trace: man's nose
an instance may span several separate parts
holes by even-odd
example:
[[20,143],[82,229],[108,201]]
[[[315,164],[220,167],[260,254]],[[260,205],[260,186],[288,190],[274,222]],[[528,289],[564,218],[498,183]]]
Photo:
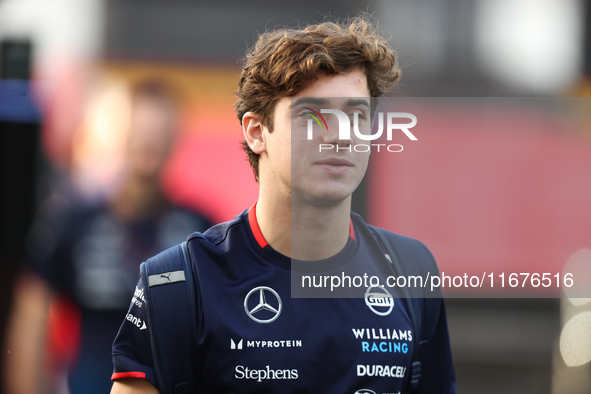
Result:
[[[335,119],[327,119],[327,129],[321,132],[321,139],[323,144],[331,144],[337,146],[341,146],[343,147],[348,146],[352,143],[350,139],[340,139],[340,126],[338,120],[334,117],[329,117]],[[352,133],[347,133],[350,135]]]

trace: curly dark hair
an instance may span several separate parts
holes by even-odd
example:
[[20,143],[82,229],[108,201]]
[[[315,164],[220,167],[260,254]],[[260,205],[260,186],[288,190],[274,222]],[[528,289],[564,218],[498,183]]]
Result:
[[[266,32],[260,35],[255,45],[248,51],[244,60],[244,66],[239,79],[235,109],[241,124],[243,116],[246,112],[251,111],[259,115],[262,123],[272,131],[274,109],[279,98],[294,96],[302,90],[322,72],[331,75],[345,74],[359,68],[366,74],[370,97],[381,97],[396,86],[400,80],[401,74],[396,55],[385,38],[380,35],[375,25],[368,16],[363,15],[345,21],[335,22],[326,22],[299,29],[284,28]],[[242,145],[257,181],[259,156],[251,150],[247,143],[243,140]]]

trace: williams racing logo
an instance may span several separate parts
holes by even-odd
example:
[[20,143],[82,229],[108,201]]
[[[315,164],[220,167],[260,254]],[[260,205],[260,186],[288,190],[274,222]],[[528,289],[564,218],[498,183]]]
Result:
[[374,328],[353,328],[352,332],[355,338],[361,341],[361,348],[362,352],[393,353],[398,353],[407,354],[412,350],[410,345],[413,340],[413,334],[411,330],[406,330],[383,328],[376,329]]

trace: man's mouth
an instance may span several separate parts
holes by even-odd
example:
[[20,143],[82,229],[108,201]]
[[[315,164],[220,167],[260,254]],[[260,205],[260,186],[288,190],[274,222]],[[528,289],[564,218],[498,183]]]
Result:
[[324,159],[317,162],[315,164],[320,166],[327,171],[334,174],[340,174],[344,173],[354,166],[352,162],[348,160],[340,158],[327,158],[329,159]]

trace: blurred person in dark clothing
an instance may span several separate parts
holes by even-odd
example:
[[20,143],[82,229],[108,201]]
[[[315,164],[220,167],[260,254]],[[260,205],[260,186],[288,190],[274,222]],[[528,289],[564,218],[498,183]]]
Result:
[[12,350],[4,372],[8,383],[7,392],[16,394],[65,392],[90,394],[108,392],[111,386],[110,377],[112,372],[111,345],[126,312],[136,284],[139,264],[161,250],[183,241],[187,234],[208,229],[212,225],[203,217],[180,208],[169,202],[163,194],[159,185],[160,173],[171,149],[176,116],[174,100],[168,86],[159,80],[146,80],[133,87],[126,162],[116,192],[98,202],[63,204],[50,199],[43,207],[30,235],[31,248],[37,252],[31,257],[31,267],[18,283],[12,322],[8,333],[7,348]]

